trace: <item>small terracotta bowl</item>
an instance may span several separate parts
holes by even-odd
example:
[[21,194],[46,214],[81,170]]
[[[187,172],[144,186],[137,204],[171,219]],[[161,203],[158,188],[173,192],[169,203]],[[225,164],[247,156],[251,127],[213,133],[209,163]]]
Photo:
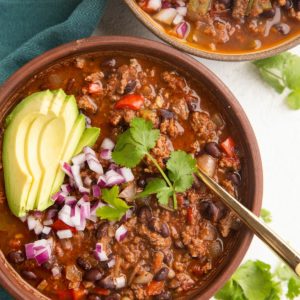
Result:
[[[75,57],[81,54],[87,54],[101,52],[116,52],[145,55],[168,64],[203,84],[215,97],[216,104],[221,112],[230,123],[241,145],[241,149],[243,165],[243,182],[242,193],[243,203],[256,214],[260,212],[262,197],[262,167],[257,142],[250,124],[242,108],[231,92],[214,74],[201,64],[188,56],[170,47],[160,43],[144,39],[129,37],[113,36],[111,37],[94,37],[73,42],[51,50],[36,58],[20,69],[6,81],[0,90],[0,121],[1,125],[9,110],[18,102],[18,94],[26,84],[48,68],[68,58]],[[191,294],[184,297],[186,299],[208,299],[215,294],[218,289],[222,287],[241,262],[254,235],[243,226],[236,234],[219,265],[211,272],[209,277],[200,288],[193,290]],[[48,299],[24,281],[10,265],[0,250],[0,283],[15,299]]]
[[263,59],[264,58],[273,56],[287,50],[300,44],[300,34],[293,35],[287,38],[283,38],[281,42],[268,48],[264,48],[263,50],[255,50],[246,52],[236,53],[227,53],[215,51],[210,51],[196,47],[193,44],[185,43],[180,39],[170,35],[165,31],[161,25],[157,22],[136,3],[136,0],[124,0],[125,2],[137,18],[150,30],[156,35],[163,40],[178,49],[193,55],[204,58],[213,60],[226,61],[242,61]]

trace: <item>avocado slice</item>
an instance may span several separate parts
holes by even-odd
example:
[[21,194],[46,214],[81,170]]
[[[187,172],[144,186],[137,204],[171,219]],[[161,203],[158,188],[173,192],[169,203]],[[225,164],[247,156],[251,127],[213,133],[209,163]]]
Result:
[[89,127],[91,128],[86,128],[81,138],[73,155],[74,156],[82,152],[83,148],[87,146],[92,147],[93,147],[97,140],[100,134],[100,128],[94,127]]
[[[76,100],[73,96],[67,96],[65,99],[64,106],[60,112],[59,116],[50,122],[44,129],[40,137],[38,155],[40,161],[42,165],[42,177],[39,184],[39,188],[35,203],[35,208],[38,210],[44,210],[53,203],[49,201],[54,180],[55,181],[57,170],[60,166],[60,162],[64,156],[66,146],[69,144],[73,134],[73,128],[79,113]],[[79,137],[75,144],[78,145]],[[55,103],[52,109],[56,108]],[[80,131],[80,136],[83,134]]]
[[[69,162],[71,159],[85,130],[85,119],[84,115],[80,114],[78,117],[72,130],[68,142],[65,146],[64,152],[61,158],[61,162]],[[56,174],[55,179],[53,183],[51,192],[47,202],[43,203],[40,204],[39,209],[44,209],[49,206],[53,203],[50,197],[59,190],[62,183],[63,183],[65,174],[64,173],[61,169],[60,165],[56,170]]]
[[27,97],[17,105],[14,109],[8,116],[5,123],[6,128],[4,132],[3,141],[3,149],[2,153],[4,174],[6,195],[8,200],[8,204],[13,214],[20,217],[26,215],[26,204],[29,192],[33,179],[28,168],[28,165],[25,158],[25,150],[24,146],[28,131],[33,122],[40,116],[47,114],[53,98],[53,94],[48,90],[47,91],[39,92],[33,94]]
[[42,115],[37,118],[31,125],[25,141],[25,158],[28,164],[28,168],[33,179],[29,193],[26,205],[26,211],[32,210],[35,208],[35,204],[40,184],[43,174],[43,167],[42,162],[37,154],[42,140],[42,134],[47,126],[48,126],[57,118],[61,111],[63,107],[65,101],[66,95],[63,90],[53,91],[53,99],[47,115]]

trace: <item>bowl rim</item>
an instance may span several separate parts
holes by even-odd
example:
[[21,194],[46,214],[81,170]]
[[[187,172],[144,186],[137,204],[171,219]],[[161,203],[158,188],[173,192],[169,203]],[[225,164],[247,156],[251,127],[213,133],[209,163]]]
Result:
[[[226,105],[239,122],[242,129],[242,134],[246,137],[245,141],[250,157],[248,157],[249,163],[253,177],[253,182],[251,182],[251,187],[253,198],[251,205],[251,210],[258,215],[260,211],[262,203],[263,183],[262,165],[259,151],[255,135],[248,119],[240,104],[235,97],[219,78],[203,65],[187,55],[167,45],[154,41],[141,38],[124,36],[103,36],[101,37],[92,37],[68,43],[48,51],[29,62],[13,74],[0,88],[0,104],[2,108],[0,112],[1,119],[4,115],[5,105],[6,100],[12,98],[20,88],[24,82],[32,78],[41,71],[63,59],[72,56],[91,53],[98,51],[121,51],[126,52],[133,51],[138,54],[147,55],[158,58],[165,58],[168,63],[172,63],[182,70],[190,70],[195,73],[210,85],[210,90],[218,93],[219,97],[224,98]],[[253,233],[243,227],[239,245],[232,250],[233,256],[216,275],[214,279],[214,283],[205,288],[203,293],[194,299],[208,299],[220,288],[221,288],[240,264],[248,249],[253,237]],[[37,299],[37,294],[39,299],[49,299],[24,281],[10,265],[5,258],[0,249],[0,284],[5,288],[17,299]]]
[[254,52],[238,53],[228,54],[221,52],[216,52],[198,48],[187,43],[184,43],[179,39],[168,34],[163,30],[161,30],[161,25],[156,22],[153,18],[141,9],[134,0],[123,0],[127,5],[140,22],[145,25],[148,29],[158,37],[172,46],[178,49],[195,56],[207,59],[221,61],[246,61],[257,60],[267,58],[288,50],[300,44],[300,34],[295,34],[290,38],[283,39],[282,42],[276,44],[269,48]]

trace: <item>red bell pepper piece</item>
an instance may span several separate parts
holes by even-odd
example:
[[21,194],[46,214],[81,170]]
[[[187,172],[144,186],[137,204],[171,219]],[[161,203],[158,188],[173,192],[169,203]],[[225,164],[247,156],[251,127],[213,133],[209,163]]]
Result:
[[221,146],[225,153],[230,157],[234,157],[235,155],[235,145],[234,140],[230,137],[229,137],[221,143]]
[[72,300],[72,294],[71,290],[59,290],[56,292],[57,298],[57,299],[62,300]]
[[190,226],[193,222],[193,209],[192,207],[188,207],[187,210],[187,222]]
[[147,293],[149,296],[158,295],[161,293],[164,287],[164,282],[162,281],[154,281],[150,282],[150,283],[147,288]]
[[144,102],[144,99],[142,95],[136,94],[130,94],[122,97],[115,105],[115,109],[120,109],[127,108],[138,111],[142,106]]
[[80,300],[84,299],[84,298],[86,294],[86,290],[84,289],[79,289],[81,288],[75,290],[74,288],[72,291],[72,300]]
[[110,294],[110,291],[108,289],[100,288],[95,288],[93,291],[95,294],[102,295],[106,296]]
[[57,231],[60,230],[65,230],[69,229],[74,233],[78,232],[77,231],[76,228],[70,226],[66,224],[62,221],[59,219],[58,219],[53,223],[52,228],[52,229]]

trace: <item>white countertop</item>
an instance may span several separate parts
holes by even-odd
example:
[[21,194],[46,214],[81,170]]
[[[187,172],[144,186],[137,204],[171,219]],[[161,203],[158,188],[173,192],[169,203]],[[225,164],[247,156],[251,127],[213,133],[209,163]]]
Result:
[[[264,190],[263,207],[271,211],[273,218],[271,227],[275,230],[300,251],[300,240],[299,236],[300,228],[299,216],[300,210],[300,195],[299,191],[300,183],[300,110],[296,111],[291,110],[283,103],[284,96],[277,93],[260,79],[255,67],[248,62],[226,62],[210,61],[205,59],[195,58],[214,72],[231,90],[240,102],[246,113],[254,129],[259,145],[263,163],[264,179]],[[110,0],[106,12],[94,35],[129,35],[142,37],[155,40],[160,40],[140,23],[121,0]],[[277,257],[261,242],[256,237],[252,243],[245,259],[259,259],[274,265],[278,262]],[[291,51],[300,55],[300,45]]]

